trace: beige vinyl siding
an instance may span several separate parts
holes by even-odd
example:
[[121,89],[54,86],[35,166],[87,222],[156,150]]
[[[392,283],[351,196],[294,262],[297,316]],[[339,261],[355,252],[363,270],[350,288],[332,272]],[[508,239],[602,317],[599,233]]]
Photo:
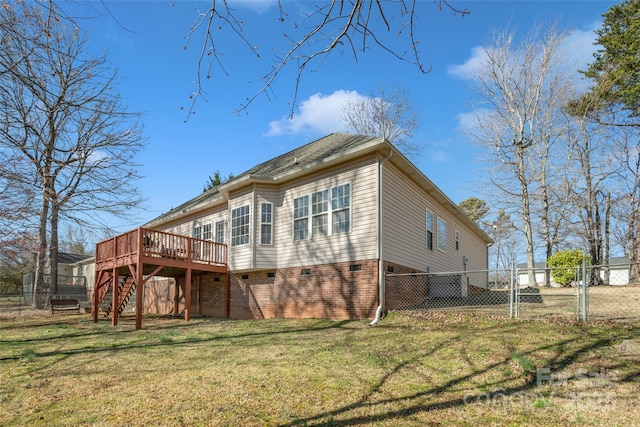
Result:
[[[277,267],[281,268],[305,265],[313,265],[376,258],[377,242],[376,214],[377,198],[377,164],[374,155],[367,158],[331,169],[304,179],[281,186],[278,198],[275,222],[276,226],[274,236],[278,252]],[[311,193],[329,189],[329,205],[331,201],[331,187],[350,183],[350,232],[325,236],[312,236],[307,240],[293,241],[293,199],[305,195],[309,195],[309,207],[311,211]],[[331,229],[331,218],[329,218],[329,229]]]
[[[279,212],[277,208],[278,204],[278,190],[276,186],[268,186],[263,185],[255,187],[255,204],[256,208],[253,215],[254,221],[253,231],[255,248],[255,255],[254,268],[261,269],[271,269],[276,265],[278,256],[276,226],[277,228],[277,219]],[[261,244],[261,209],[263,203],[271,203],[272,207],[272,244]]]
[[[432,196],[420,187],[392,163],[384,163],[383,175],[383,260],[423,271],[439,272],[446,271],[460,271],[464,268],[463,257],[467,257],[467,270],[482,269],[487,268],[487,253],[486,244],[468,226],[457,219],[454,215]],[[433,212],[433,250],[427,250],[426,237],[426,210]],[[438,218],[446,222],[446,250],[439,250],[438,242],[441,238],[438,233]],[[459,243],[459,250],[455,250],[455,233],[458,229]]]

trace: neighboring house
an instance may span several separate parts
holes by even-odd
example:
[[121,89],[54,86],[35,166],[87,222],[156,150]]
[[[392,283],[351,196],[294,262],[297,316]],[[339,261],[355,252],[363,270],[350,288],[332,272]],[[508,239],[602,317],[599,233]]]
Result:
[[[88,301],[87,289],[93,285],[93,257],[89,255],[82,255],[63,252],[58,252],[58,272],[57,289],[51,289],[50,260],[47,259],[45,267],[43,295],[48,298],[55,297],[66,297],[78,299],[80,301]],[[32,302],[35,273],[33,272],[23,276],[23,293],[26,304],[31,304]]]
[[[145,239],[144,248],[162,236],[151,237],[149,230],[190,237],[191,257],[198,257],[219,247],[202,246],[201,240],[226,244],[228,272],[204,272],[191,279],[190,298],[191,311],[202,315],[235,318],[301,318],[310,317],[340,319],[373,317],[384,300],[383,275],[385,271],[394,273],[482,270],[488,269],[488,245],[492,240],[414,165],[385,139],[335,133],[260,164],[217,187],[203,193],[147,223],[136,238],[133,234],[127,239],[143,247],[136,239]],[[174,260],[181,252],[163,243],[161,249],[156,242],[156,258],[147,258],[147,263],[167,254]],[[174,296],[185,288],[185,277],[174,273],[177,281]],[[145,288],[144,299],[152,298],[153,287]]]
[[[600,277],[602,280],[602,284],[606,284],[614,286],[629,285],[629,271],[630,265],[628,257],[623,256],[621,257],[611,257],[609,264],[600,268]],[[544,285],[545,281],[545,276],[547,271],[546,262],[536,262],[534,269],[536,285]],[[521,287],[529,285],[528,273],[526,263],[522,263],[517,265],[517,272],[518,282]],[[554,281],[552,275],[550,275],[550,286],[555,287],[559,287],[563,286]],[[608,284],[607,281],[607,272],[608,274]]]

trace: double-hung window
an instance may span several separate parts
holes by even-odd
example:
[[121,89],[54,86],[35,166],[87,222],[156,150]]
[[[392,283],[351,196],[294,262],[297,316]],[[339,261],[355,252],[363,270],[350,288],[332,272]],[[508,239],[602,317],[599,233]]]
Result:
[[328,190],[312,193],[312,236],[326,236],[328,233]]
[[308,194],[294,199],[294,241],[303,240],[307,239],[309,236],[309,199]]
[[235,246],[244,245],[249,243],[249,205],[246,205],[233,209],[231,213],[231,246]]
[[212,238],[212,226],[210,223],[202,226],[202,237],[200,237],[204,240],[211,240]]
[[215,223],[215,242],[220,243],[224,243],[225,241],[225,224],[224,220],[220,220]]
[[192,237],[196,239],[201,239],[202,237],[202,226],[194,226],[193,229]]
[[350,232],[350,183],[331,188],[332,206],[332,233],[334,234]]
[[261,244],[267,245],[271,245],[273,241],[272,233],[273,227],[273,214],[272,210],[273,208],[271,203],[261,203],[261,229],[260,227],[261,234]]

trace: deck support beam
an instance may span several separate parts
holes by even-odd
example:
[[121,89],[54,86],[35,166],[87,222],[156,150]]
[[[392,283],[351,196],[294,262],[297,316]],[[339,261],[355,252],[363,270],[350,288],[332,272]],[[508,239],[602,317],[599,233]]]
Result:
[[140,263],[137,267],[135,279],[136,283],[136,329],[141,329],[142,325],[143,299],[143,289],[144,285],[143,276],[144,265]]
[[192,272],[191,268],[186,268],[185,287],[185,320],[187,321],[191,319],[191,288]]
[[118,282],[119,278],[117,269],[114,267],[112,271],[113,276],[112,277],[112,325],[117,327],[118,315],[118,301],[119,297],[118,290],[119,292],[118,286]]
[[92,297],[92,317],[93,323],[98,323],[98,310],[99,298],[100,288],[99,284],[103,284],[101,280],[103,275],[103,271],[101,271],[97,275],[96,274],[97,278],[94,283],[94,287]]

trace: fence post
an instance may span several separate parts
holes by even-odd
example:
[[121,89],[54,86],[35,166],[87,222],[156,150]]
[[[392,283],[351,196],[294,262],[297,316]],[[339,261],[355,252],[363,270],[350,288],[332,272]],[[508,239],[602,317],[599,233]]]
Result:
[[586,324],[588,318],[587,313],[587,297],[588,293],[587,288],[586,263],[586,259],[583,259],[582,271],[583,281],[582,279],[583,284],[582,307],[582,319]]
[[509,294],[509,318],[513,319],[514,315],[514,276],[516,271],[515,268],[514,264],[512,264],[511,267],[510,281]]

